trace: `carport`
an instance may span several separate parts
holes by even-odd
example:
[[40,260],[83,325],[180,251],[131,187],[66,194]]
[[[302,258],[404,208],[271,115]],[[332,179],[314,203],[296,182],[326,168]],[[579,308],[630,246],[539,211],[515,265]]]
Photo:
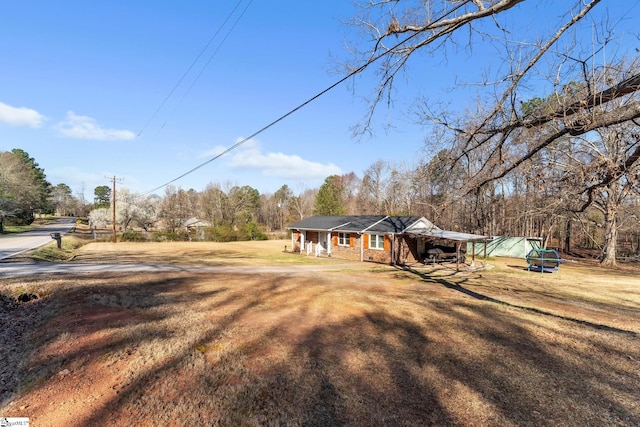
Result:
[[[412,229],[407,231],[406,234],[419,240],[428,241],[437,241],[439,240],[452,242],[455,244],[456,252],[456,270],[459,270],[459,263],[461,251],[461,247],[463,243],[487,240],[487,236],[439,229],[440,228],[429,228],[427,229]],[[475,263],[475,245],[471,245],[472,249],[471,258],[472,256],[471,267],[473,267]]]

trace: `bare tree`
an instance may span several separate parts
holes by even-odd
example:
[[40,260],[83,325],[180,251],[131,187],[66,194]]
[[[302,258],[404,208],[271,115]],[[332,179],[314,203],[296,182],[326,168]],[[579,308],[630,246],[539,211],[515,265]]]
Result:
[[388,172],[389,168],[387,162],[383,160],[378,160],[365,170],[363,177],[360,182],[360,187],[358,191],[358,197],[357,204],[360,214],[379,214],[383,212],[382,203],[385,192],[385,183],[388,177]]
[[412,213],[411,180],[411,171],[402,165],[393,164],[389,166],[389,173],[384,190],[384,197],[382,201],[383,212],[390,215],[408,215]]
[[75,215],[78,204],[77,200],[73,197],[71,188],[68,185],[61,183],[52,188],[50,199],[54,207],[56,214],[64,216],[69,215]]
[[222,222],[224,216],[227,196],[221,188],[219,184],[208,184],[204,191],[200,194],[200,205],[199,203],[201,217],[212,224],[216,224]]
[[360,186],[360,178],[353,172],[349,172],[341,176],[341,183],[343,190],[344,199],[346,211],[348,214],[352,215],[357,213],[359,209],[358,204],[358,193]]
[[[360,4],[362,14],[354,19],[354,24],[360,27],[369,36],[370,44],[353,48],[355,58],[351,69],[358,70],[377,65],[378,84],[371,99],[368,113],[358,129],[359,133],[369,131],[375,110],[381,101],[390,99],[396,77],[405,71],[410,58],[425,52],[439,58],[445,57],[447,49],[457,49],[463,37],[467,38],[466,42],[490,40],[504,40],[506,34],[513,34],[508,41],[511,46],[517,46],[519,54],[525,61],[521,64],[513,64],[494,77],[492,81],[484,80],[483,84],[495,83],[497,90],[504,88],[493,109],[486,117],[488,124],[504,107],[504,103],[512,99],[512,95],[519,87],[525,77],[569,29],[586,16],[600,0],[592,0],[584,5],[580,2],[567,7],[566,19],[543,43],[530,41],[526,36],[500,22],[500,17],[525,0],[476,0],[472,1],[446,0],[378,0]],[[488,33],[487,21],[494,24],[492,33]],[[527,53],[523,51],[523,46],[531,46]]]
[[289,211],[292,219],[299,221],[312,215],[313,215],[315,200],[319,189],[306,189],[301,191],[298,196],[293,196],[290,201],[289,207]]
[[561,181],[574,189],[570,206],[577,212],[584,212],[591,207],[602,215],[602,224],[604,232],[602,249],[603,253],[602,264],[607,265],[616,265],[616,248],[623,210],[637,189],[640,175],[640,168],[638,160],[640,156],[640,128],[633,122],[622,125],[614,125],[599,129],[588,136],[573,139],[572,150],[566,153],[566,172]]
[[[356,64],[364,61],[364,67],[378,66],[379,83],[371,100],[369,112],[359,131],[368,131],[376,108],[383,99],[391,99],[395,77],[405,70],[409,60],[420,52],[443,57],[451,46],[455,49],[465,36],[471,50],[473,43],[489,41],[504,43],[509,56],[505,58],[507,65],[494,75],[477,82],[497,95],[491,104],[486,96],[483,102],[486,106],[474,121],[451,123],[441,111],[430,114],[430,119],[462,135],[465,142],[460,157],[483,145],[491,146],[492,154],[481,171],[490,173],[488,178],[479,178],[478,185],[485,184],[486,180],[503,176],[543,148],[565,135],[583,134],[599,127],[632,119],[640,114],[640,108],[634,102],[607,113],[593,109],[612,100],[636,91],[640,86],[640,77],[633,75],[607,88],[598,89],[590,84],[585,93],[576,93],[569,97],[562,93],[570,81],[589,72],[589,59],[593,59],[594,53],[613,40],[613,31],[603,26],[597,45],[582,60],[570,55],[576,47],[567,35],[576,24],[586,17],[601,0],[566,2],[564,19],[540,41],[536,41],[537,34],[530,34],[517,27],[509,27],[500,19],[510,12],[517,13],[516,5],[525,4],[524,0],[477,0],[471,1],[429,0],[400,1],[392,0],[370,1],[362,5],[363,15],[354,20],[371,36],[372,43],[355,53]],[[553,85],[561,102],[555,110],[543,115],[523,116],[519,108],[519,92],[526,92],[527,78],[532,74],[554,76]],[[510,144],[514,130],[547,124],[562,120],[561,127],[539,139],[539,143],[513,157],[512,161],[505,165],[495,165],[502,160],[502,150]]]
[[186,220],[195,215],[195,206],[192,204],[194,197],[186,191],[182,189],[178,189],[172,186],[166,186],[165,193],[159,211],[159,218],[164,220],[165,226],[170,232],[175,232],[183,225]]
[[76,192],[75,198],[76,202],[76,206],[75,210],[77,216],[85,217],[88,213],[89,209],[85,196],[85,185],[83,182],[80,187]]
[[289,221],[289,207],[293,194],[290,188],[285,184],[278,189],[274,194],[273,197],[275,204],[277,215],[277,221],[276,228],[283,230],[286,225],[285,222]]
[[[583,188],[568,185],[568,180],[557,181],[562,174],[574,176],[573,185],[580,181],[570,168],[558,169],[554,163],[562,157],[562,151],[573,144],[572,139],[590,140],[595,133],[623,124],[635,126],[635,119],[640,118],[640,75],[635,58],[638,52],[618,43],[617,21],[598,20],[593,11],[599,9],[606,18],[606,5],[616,6],[610,12],[623,11],[619,4],[602,0],[566,1],[553,4],[566,11],[556,25],[550,22],[545,33],[530,33],[528,28],[519,28],[506,18],[536,2],[519,0],[492,0],[457,1],[437,0],[394,1],[380,0],[362,4],[362,14],[354,21],[371,36],[371,42],[355,52],[355,63],[378,67],[378,79],[367,115],[357,130],[361,133],[369,132],[376,109],[384,99],[391,106],[397,76],[410,72],[409,61],[421,52],[441,60],[464,45],[469,53],[479,43],[489,43],[506,53],[494,70],[478,70],[478,80],[474,82],[479,100],[466,111],[452,115],[428,102],[421,103],[421,112],[426,121],[441,128],[443,137],[435,145],[446,148],[450,171],[462,164],[466,177],[459,190],[475,199],[473,204],[464,206],[461,212],[479,227],[494,216],[488,209],[496,196],[496,186],[518,170],[521,176],[518,186],[525,191],[513,195],[522,198],[525,207],[513,220],[522,226],[523,233],[551,234],[561,213],[573,202],[580,200],[577,212],[595,206],[599,196],[617,192],[611,186],[637,178],[629,172],[640,156],[640,149],[631,143],[623,144],[627,149],[618,161],[608,158],[606,172],[596,173],[597,178],[581,180]],[[593,15],[588,42],[577,36],[578,23]],[[606,233],[605,263],[610,263],[611,244],[616,245],[612,231]],[[532,87],[545,93],[543,98],[531,100]],[[597,171],[595,159],[589,159],[588,171]],[[572,199],[553,198],[553,194],[571,194]],[[551,173],[546,172],[545,165],[554,166]],[[544,206],[550,200],[554,200],[554,207]]]

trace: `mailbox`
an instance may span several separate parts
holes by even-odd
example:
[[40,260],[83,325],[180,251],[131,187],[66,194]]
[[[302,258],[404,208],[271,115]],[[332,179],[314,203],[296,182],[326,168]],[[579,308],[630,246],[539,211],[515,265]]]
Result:
[[54,233],[50,233],[51,238],[55,240],[56,240],[58,249],[61,249],[61,234],[58,232]]

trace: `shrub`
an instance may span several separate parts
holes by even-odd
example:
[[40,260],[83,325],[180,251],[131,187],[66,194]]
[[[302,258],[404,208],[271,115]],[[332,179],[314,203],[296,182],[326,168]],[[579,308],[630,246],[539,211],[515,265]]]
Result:
[[125,231],[121,236],[121,241],[126,242],[142,242],[147,240],[145,235],[142,233],[138,231]]
[[253,221],[249,221],[240,228],[239,233],[239,240],[267,240],[267,236],[261,229],[258,223]]
[[204,238],[209,241],[224,242],[238,241],[255,240],[267,240],[268,236],[263,231],[258,223],[250,221],[236,228],[235,228],[229,223],[222,223],[212,227],[206,227],[204,230]]
[[161,231],[153,233],[153,240],[157,242],[168,241],[187,241],[189,240],[187,232],[181,231],[175,232],[167,231]]
[[19,212],[14,215],[6,217],[4,221],[6,225],[10,225],[21,226],[28,225],[32,224],[35,219],[33,212],[28,210],[24,210]]
[[210,241],[223,242],[237,241],[238,239],[237,233],[232,227],[229,223],[224,223],[217,226],[205,228],[205,239]]

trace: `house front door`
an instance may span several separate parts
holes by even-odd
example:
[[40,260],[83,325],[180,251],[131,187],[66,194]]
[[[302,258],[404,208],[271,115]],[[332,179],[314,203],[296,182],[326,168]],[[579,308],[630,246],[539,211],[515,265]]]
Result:
[[316,243],[322,247],[322,251],[327,253],[328,254],[332,253],[331,252],[331,240],[330,242],[331,237],[330,233],[326,232],[319,232],[318,235],[318,242]]

